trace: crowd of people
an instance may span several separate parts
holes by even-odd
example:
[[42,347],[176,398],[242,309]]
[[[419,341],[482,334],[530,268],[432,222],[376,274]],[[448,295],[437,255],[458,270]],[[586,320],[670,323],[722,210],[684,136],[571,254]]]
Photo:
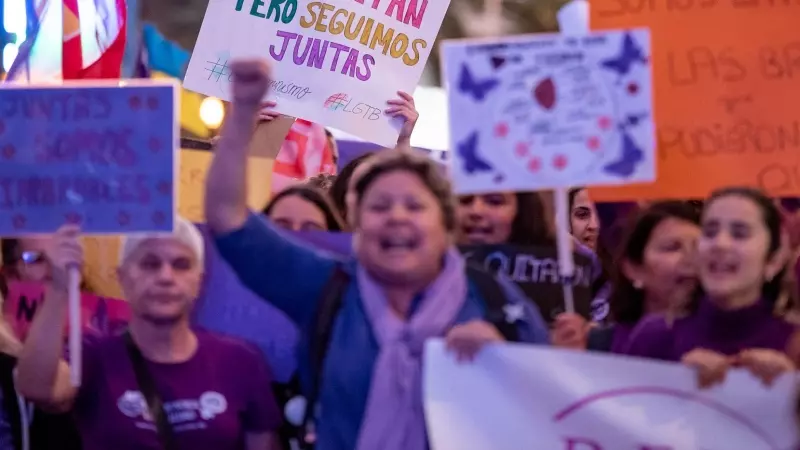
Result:
[[[205,191],[206,224],[213,235],[213,245],[247,288],[283,312],[302,330],[296,378],[290,383],[276,383],[262,354],[248,342],[193,327],[191,313],[204,279],[205,240],[195,225],[179,218],[174,234],[128,237],[124,242],[116,274],[133,314],[125,334],[85,338],[82,360],[83,380],[79,389],[70,384],[68,356],[63,353],[70,268],[84,266],[80,227],[67,224],[48,238],[3,239],[3,285],[21,280],[46,283],[45,299],[23,344],[8,329],[0,333],[0,391],[0,449],[222,449],[425,450],[428,446],[422,396],[423,345],[429,338],[443,337],[455,357],[467,364],[487,345],[507,341],[684,363],[696,369],[700,388],[721,383],[732,368],[744,368],[768,385],[800,363],[800,335],[795,320],[797,243],[792,237],[792,225],[775,201],[755,189],[724,186],[702,202],[669,200],[640,205],[618,247],[603,246],[601,224],[589,189],[570,190],[570,224],[574,250],[594,260],[592,317],[566,312],[549,321],[513,281],[467,264],[457,245],[555,246],[555,229],[547,195],[530,192],[498,192],[455,197],[443,167],[410,147],[410,137],[418,117],[412,96],[400,92],[384,113],[404,120],[396,148],[369,153],[348,163],[335,177],[325,175],[282,189],[260,212],[247,209],[247,152],[254,125],[278,116],[261,104],[269,85],[269,68],[258,60],[232,63],[232,107],[216,143]],[[353,232],[352,258],[336,258],[290,237],[285,231]]]

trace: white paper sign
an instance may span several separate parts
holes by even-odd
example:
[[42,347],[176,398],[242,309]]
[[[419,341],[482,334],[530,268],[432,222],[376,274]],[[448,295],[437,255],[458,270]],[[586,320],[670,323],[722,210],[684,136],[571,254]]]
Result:
[[279,112],[336,128],[385,147],[394,147],[401,122],[390,120],[383,112],[387,107],[386,101],[397,97],[397,90],[413,93],[418,82],[449,4],[449,0],[328,0],[324,2],[304,0],[210,0],[184,81],[185,88],[208,95],[229,100],[230,61],[237,58],[256,57],[268,59],[274,70],[270,99],[277,100]]
[[786,375],[768,390],[750,374],[740,370],[730,373],[724,385],[710,390],[697,390],[695,371],[678,364],[515,344],[493,346],[483,351],[473,363],[457,363],[441,341],[430,341],[426,347],[424,370],[425,413],[432,450],[794,450],[798,448],[794,410],[796,377]]
[[654,153],[655,143],[653,118],[649,31],[645,29],[594,32],[585,36],[543,35],[520,36],[489,41],[444,41],[442,52],[448,91],[450,114],[450,147],[454,152],[452,171],[456,191],[462,194],[501,191],[535,190],[579,185],[618,184],[653,181],[655,177]]

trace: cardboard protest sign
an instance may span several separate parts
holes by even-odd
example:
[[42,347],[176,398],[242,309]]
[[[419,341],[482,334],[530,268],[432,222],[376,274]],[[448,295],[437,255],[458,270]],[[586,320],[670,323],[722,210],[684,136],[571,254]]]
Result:
[[336,128],[383,146],[394,147],[400,125],[383,114],[387,100],[395,98],[398,90],[412,93],[418,82],[449,4],[449,0],[329,0],[325,2],[305,0],[239,0],[230,2],[210,1],[184,80],[186,89],[229,100],[230,62],[235,58],[254,57],[267,59],[274,69],[270,98],[277,101],[278,112]]
[[[113,298],[103,297],[84,292],[81,296],[81,303],[83,327],[95,334],[104,335],[112,335],[124,330],[130,318],[131,311],[127,302]],[[3,303],[3,314],[5,319],[17,336],[23,341],[26,336],[37,311],[44,299],[45,287],[42,283],[19,282],[12,282],[9,286],[9,294]]]
[[592,29],[646,26],[651,29],[653,65],[660,69],[654,72],[655,110],[657,121],[658,170],[656,183],[597,189],[592,194],[599,201],[616,201],[667,198],[704,198],[713,189],[730,185],[748,185],[762,188],[771,195],[784,197],[800,195],[800,165],[794,156],[800,146],[800,123],[797,118],[796,106],[800,100],[797,82],[800,52],[797,35],[798,15],[794,3],[740,0],[687,2],[639,2],[623,0],[591,0],[591,18]]
[[[516,283],[529,298],[537,304],[543,318],[549,323],[558,315],[565,312],[562,277],[559,272],[558,257],[556,247],[522,247],[507,245],[464,246],[461,249],[470,262],[476,263],[492,273],[499,273]],[[593,260],[584,254],[575,252],[574,256],[575,264],[575,274],[573,284],[573,295],[575,312],[590,320],[593,316],[592,291],[592,284],[598,272]]]
[[34,233],[51,233],[66,222],[79,222],[85,233],[118,233],[173,230],[175,160],[178,136],[176,86],[166,82],[120,85],[67,84],[54,86],[3,86],[0,92],[0,161],[0,235],[13,236]]
[[649,32],[644,29],[592,33],[578,38],[555,34],[507,37],[495,40],[446,41],[443,45],[443,63],[447,83],[450,118],[451,173],[456,191],[461,194],[501,191],[536,190],[579,185],[604,185],[654,180],[654,130],[652,112],[650,49]]

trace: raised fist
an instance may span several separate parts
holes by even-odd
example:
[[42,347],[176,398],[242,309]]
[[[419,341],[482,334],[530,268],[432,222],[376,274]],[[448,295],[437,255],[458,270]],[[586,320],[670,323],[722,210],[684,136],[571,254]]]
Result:
[[232,100],[234,104],[238,104],[250,106],[256,108],[260,107],[263,98],[266,96],[270,81],[270,70],[268,65],[264,60],[256,59],[235,60],[231,65],[232,83]]

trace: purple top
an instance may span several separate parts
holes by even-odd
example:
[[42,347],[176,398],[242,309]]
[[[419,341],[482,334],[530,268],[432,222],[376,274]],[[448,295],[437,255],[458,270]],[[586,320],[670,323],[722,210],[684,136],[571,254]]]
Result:
[[630,338],[635,328],[635,324],[618,324],[620,323],[614,325],[613,336],[610,349],[610,353],[621,354],[625,354],[628,349],[630,342]]
[[632,333],[626,354],[669,361],[680,361],[684,354],[701,347],[727,355],[735,355],[745,349],[758,348],[786,351],[790,339],[797,328],[773,314],[772,307],[765,300],[748,307],[732,311],[722,310],[705,299],[701,301],[697,312],[687,317],[675,319],[670,327],[663,316],[651,316],[641,320]]
[[[147,362],[147,367],[164,402],[164,408],[175,433],[178,447],[195,450],[243,450],[245,433],[261,433],[276,430],[281,418],[270,387],[271,376],[263,358],[257,350],[240,341],[205,332],[197,332],[198,348],[194,356],[186,362],[174,364]],[[74,415],[83,439],[83,450],[158,450],[163,449],[137,384],[123,336],[113,336],[84,344],[83,380],[74,409]]]

